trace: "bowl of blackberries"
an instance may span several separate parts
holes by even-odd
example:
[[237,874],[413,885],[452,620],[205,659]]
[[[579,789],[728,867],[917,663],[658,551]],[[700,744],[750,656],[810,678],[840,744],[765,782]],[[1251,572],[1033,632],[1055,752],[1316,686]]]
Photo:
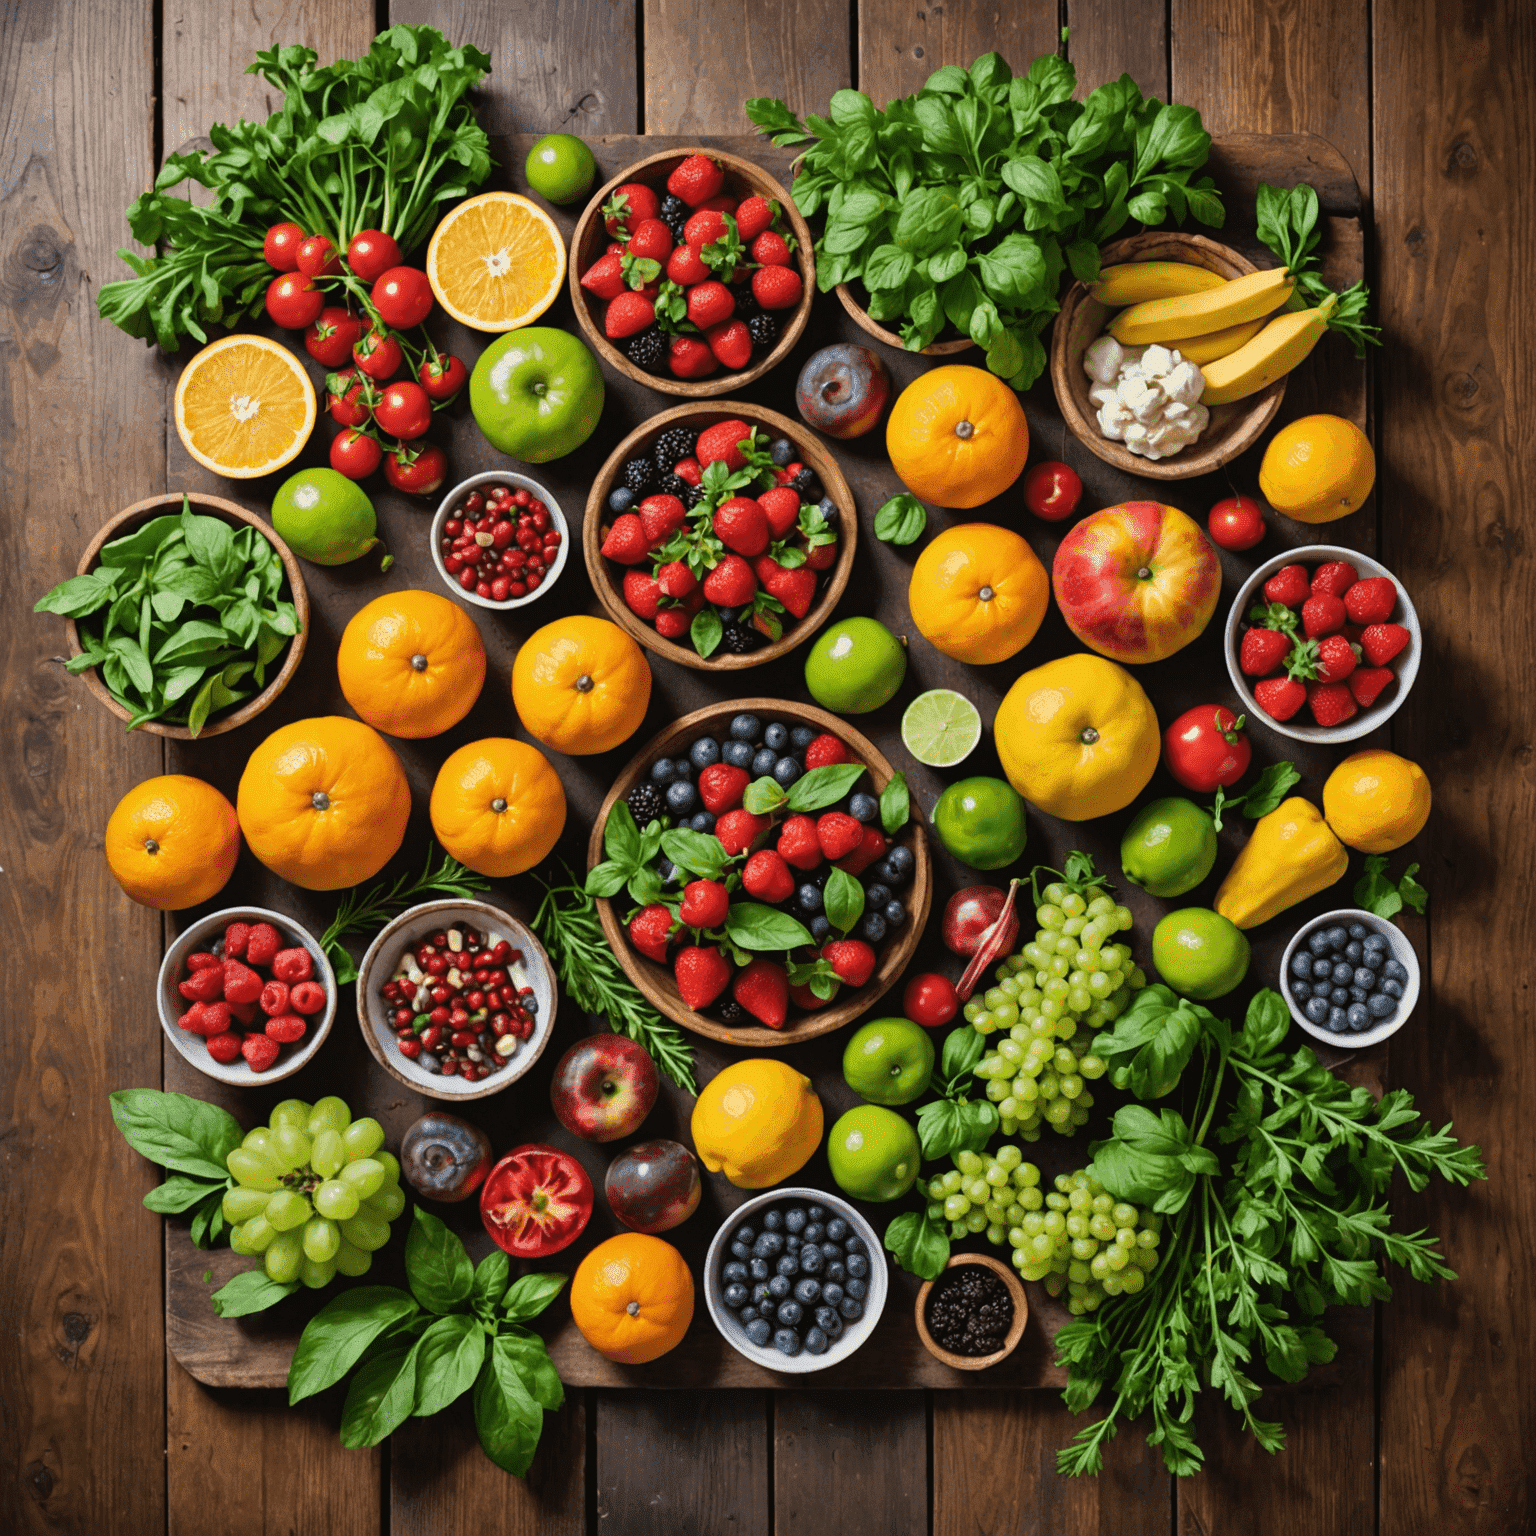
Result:
[[871,1334],[883,1310],[888,1292],[888,1275],[879,1237],[866,1220],[845,1201],[811,1187],[778,1188],[746,1202],[722,1225],[711,1244],[705,1264],[705,1301],[711,1318],[726,1341],[746,1358],[777,1372],[802,1374],[822,1370],[851,1356]]
[[1337,909],[1309,923],[1290,940],[1282,959],[1282,985],[1291,1015],[1304,1031],[1323,1043],[1357,1049],[1381,1043],[1397,1031],[1412,1013],[1420,992],[1420,966],[1408,938],[1391,923],[1363,909]]
[[941,1362],[957,1370],[981,1370],[1002,1362],[1017,1347],[1027,1322],[1028,1306],[1023,1286],[1007,1265],[988,1255],[964,1252],[953,1256],[937,1277],[921,1286],[915,1305],[916,1327],[923,1345]]

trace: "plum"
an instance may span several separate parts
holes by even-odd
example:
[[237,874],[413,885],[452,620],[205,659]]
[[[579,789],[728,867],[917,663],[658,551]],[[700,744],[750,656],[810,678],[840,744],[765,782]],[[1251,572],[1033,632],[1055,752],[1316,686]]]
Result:
[[456,1202],[466,1199],[479,1188],[492,1164],[492,1147],[489,1137],[479,1128],[452,1114],[434,1110],[420,1117],[407,1130],[400,1146],[401,1172],[415,1191],[425,1198],[443,1202]]
[[653,1234],[673,1229],[693,1214],[701,1198],[701,1181],[697,1162],[690,1150],[673,1140],[657,1139],[636,1144],[619,1155],[610,1165],[605,1178],[605,1194],[614,1213],[624,1225],[638,1232]]
[[805,362],[796,385],[796,406],[805,422],[834,438],[849,439],[867,434],[876,426],[891,394],[891,378],[882,359],[866,347],[849,344],[837,344],[820,349]]

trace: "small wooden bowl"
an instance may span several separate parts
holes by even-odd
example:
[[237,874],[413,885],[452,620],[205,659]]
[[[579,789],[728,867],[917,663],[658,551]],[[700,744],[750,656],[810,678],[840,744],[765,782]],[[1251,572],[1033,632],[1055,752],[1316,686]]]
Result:
[[[1253,397],[1210,409],[1210,421],[1198,440],[1172,457],[1154,462],[1101,435],[1088,394],[1094,383],[1081,367],[1087,347],[1103,333],[1114,311],[1093,299],[1086,285],[1075,281],[1066,294],[1054,325],[1050,362],[1051,377],[1059,409],[1076,438],[1100,459],[1129,474],[1153,480],[1179,480],[1209,473],[1237,457],[1256,442],[1277,414],[1287,381],[1283,376]],[[1100,255],[1104,266],[1135,261],[1174,261],[1200,266],[1230,280],[1259,270],[1238,252],[1203,236],[1163,230],[1133,236],[1102,248]]]
[[[570,293],[577,320],[590,346],[609,365],[627,377],[657,391],[690,398],[713,398],[753,382],[788,356],[806,327],[815,290],[815,272],[812,235],[795,205],[780,184],[751,161],[718,149],[695,146],[674,149],[637,161],[601,188],[588,203],[573,233],[568,264]],[[702,152],[725,168],[725,192],[739,198],[755,193],[780,203],[798,244],[794,256],[802,277],[803,291],[799,305],[785,317],[777,344],[746,370],[725,372],[696,380],[680,380],[669,373],[651,374],[638,367],[607,339],[594,313],[591,297],[579,282],[609,240],[601,210],[618,185],[637,181],[664,191],[666,179],[685,158]]]
[[[723,401],[707,407],[679,406],[659,414],[624,438],[601,468],[589,494],[583,525],[583,549],[591,583],[611,619],[643,646],[676,663],[700,670],[741,670],[778,659],[813,636],[829,618],[843,594],[851,573],[858,536],[858,516],[853,494],[835,459],[809,429],[775,412],[736,401]],[[621,595],[622,574],[601,555],[608,498],[626,461],[646,453],[662,432],[680,425],[697,431],[733,416],[765,428],[771,435],[789,437],[802,461],[816,473],[825,493],[835,501],[840,511],[840,555],[818,599],[803,619],[793,621],[779,640],[740,655],[719,651],[705,659],[690,645],[667,639],[631,611]]]
[[[237,526],[251,525],[276,549],[285,569],[296,614],[297,633],[291,640],[281,669],[264,690],[232,712],[207,723],[195,739],[186,727],[153,720],[134,728],[145,733],[178,740],[201,740],[237,729],[264,711],[286,688],[304,654],[309,631],[309,609],[307,593],[297,559],[271,525],[232,502],[196,491],[187,493],[191,506],[208,515],[218,516]],[[101,547],[128,532],[130,527],[182,505],[182,493],[170,493],[137,502],[110,519],[95,535],[78,562],[77,574],[85,574],[99,563]],[[80,674],[93,697],[125,723],[133,717],[109,692],[94,667]],[[71,657],[84,653],[75,619],[65,622]]]
[[1024,1288],[1010,1266],[988,1255],[976,1253],[962,1253],[951,1256],[945,1268],[945,1273],[959,1266],[978,1265],[989,1269],[1001,1279],[1009,1293],[1014,1309],[1013,1320],[1001,1349],[989,1355],[977,1357],[957,1355],[940,1347],[932,1337],[926,1322],[926,1309],[935,1281],[927,1281],[920,1287],[915,1304],[916,1328],[923,1345],[940,1362],[956,1370],[977,1371],[996,1365],[1008,1357],[1021,1340],[1028,1319],[1028,1302]]
[[[907,351],[901,336],[885,328],[870,317],[853,296],[849,284],[836,285],[835,292],[846,312],[862,330],[875,339],[899,351]],[[937,341],[920,350],[916,355],[928,357],[950,357],[974,348],[975,344],[967,336],[945,341]]]
[[[928,917],[932,895],[931,860],[919,818],[915,814],[895,840],[911,848],[916,862],[907,901],[908,918],[897,941],[888,943],[868,983],[853,992],[845,987],[836,1002],[816,1012],[792,1016],[780,1031],[757,1025],[734,1027],[690,1009],[680,996],[671,968],[639,954],[631,945],[611,901],[599,898],[597,906],[607,940],[629,976],[654,1007],[680,1025],[713,1040],[740,1047],[771,1048],[798,1043],[837,1030],[872,1007],[903,972],[916,949]],[[648,771],[651,764],[699,735],[722,733],[735,715],[747,713],[836,735],[867,767],[878,794],[894,775],[890,764],[869,740],[838,717],[818,708],[770,698],[748,698],[703,708],[679,719],[647,742],[616,778],[594,822],[588,845],[588,869],[603,860],[603,833],[609,812]]]

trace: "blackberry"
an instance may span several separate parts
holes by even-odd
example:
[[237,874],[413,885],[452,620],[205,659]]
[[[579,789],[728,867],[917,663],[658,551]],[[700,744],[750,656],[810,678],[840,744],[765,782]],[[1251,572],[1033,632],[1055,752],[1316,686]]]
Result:
[[636,785],[628,794],[627,803],[637,825],[643,829],[651,820],[660,820],[666,813],[666,805],[663,792],[659,787],[647,782]]
[[675,474],[667,474],[659,487],[661,493],[673,495],[682,501],[685,507],[690,509],[700,501],[704,494],[702,486],[695,486]]
[[623,467],[621,473],[621,484],[638,496],[650,486],[653,476],[653,466],[648,458],[638,458],[628,461]]
[[726,1025],[737,1026],[747,1023],[750,1016],[743,1007],[732,999],[727,999],[720,1002],[717,1006],[717,1014]]
[[779,322],[769,313],[760,312],[747,319],[748,329],[755,345],[770,349],[779,339]]
[[735,306],[734,317],[745,321],[749,321],[763,312],[747,282],[731,287]]
[[661,201],[658,215],[669,228],[675,244],[683,244],[685,227],[690,214],[688,207],[681,199],[669,193]]
[[659,329],[653,326],[635,334],[623,343],[624,353],[636,366],[653,373],[658,371],[667,354],[667,345]]
[[759,648],[763,637],[754,629],[735,625],[723,627],[721,646],[725,651],[738,655],[747,654]]
[[679,461],[694,454],[699,434],[685,427],[676,427],[665,432],[656,440],[652,450],[653,462],[663,474],[670,472]]

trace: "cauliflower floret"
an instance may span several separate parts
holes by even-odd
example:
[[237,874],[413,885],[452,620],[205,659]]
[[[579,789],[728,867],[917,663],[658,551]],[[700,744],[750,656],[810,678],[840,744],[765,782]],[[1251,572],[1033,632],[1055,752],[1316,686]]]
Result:
[[1147,346],[1142,358],[1142,373],[1149,378],[1159,378],[1168,373],[1173,365],[1172,354],[1167,348],[1157,344]]
[[1162,416],[1163,422],[1186,422],[1190,416],[1192,407],[1175,401],[1171,401],[1163,409]]
[[1210,413],[1208,408],[1198,402],[1190,407],[1191,412],[1187,427],[1190,442],[1195,441],[1209,422]]
[[1107,385],[1113,384],[1124,360],[1124,350],[1114,337],[1106,334],[1101,336],[1086,349],[1083,360],[1083,367],[1088,376],[1100,384]]
[[1166,374],[1161,386],[1171,401],[1192,406],[1198,402],[1205,386],[1205,379],[1200,369],[1192,363],[1182,362]]
[[1120,440],[1126,426],[1133,423],[1133,419],[1129,411],[1116,400],[1105,404],[1097,414],[1099,429],[1104,437],[1111,440]]
[[1161,395],[1140,378],[1122,377],[1117,388],[1119,398],[1126,408],[1134,414],[1142,408],[1149,397],[1155,402],[1161,402]]

